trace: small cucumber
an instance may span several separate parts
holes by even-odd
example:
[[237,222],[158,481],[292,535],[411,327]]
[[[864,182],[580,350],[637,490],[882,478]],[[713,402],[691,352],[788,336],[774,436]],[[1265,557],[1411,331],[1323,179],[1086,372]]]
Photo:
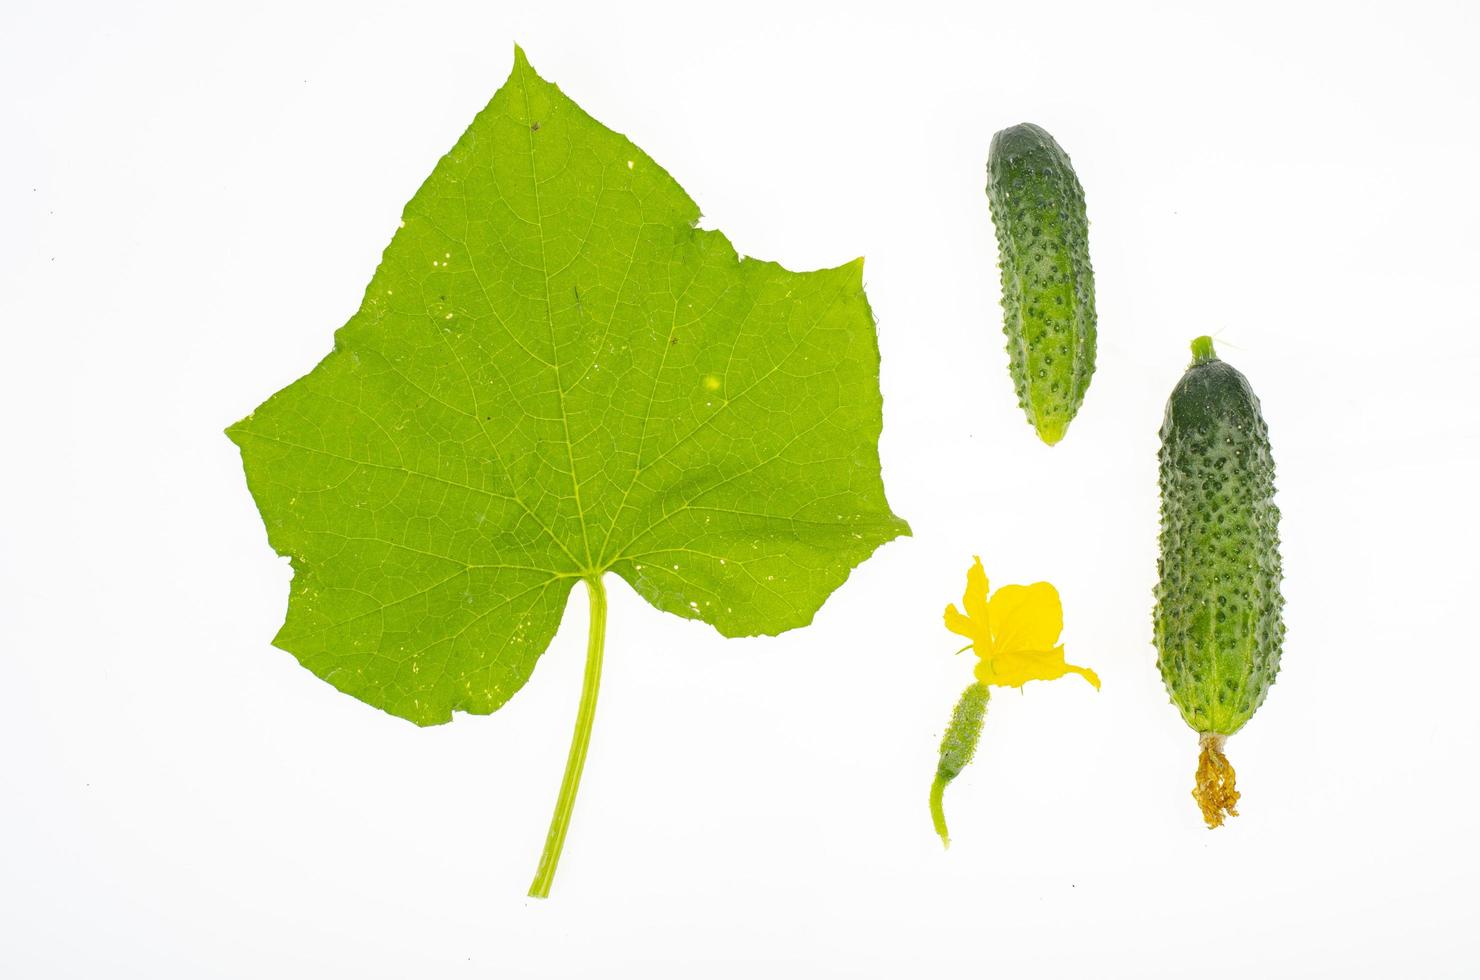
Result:
[[1284,633],[1278,525],[1280,514],[1274,500],[1274,469],[1267,429],[1258,400],[1242,373],[1216,357],[1211,337],[1198,337],[1192,344],[1194,360],[1170,395],[1160,433],[1161,531],[1154,627],[1159,666],[1166,688],[1188,725],[1200,734],[1200,758],[1194,795],[1210,828],[1222,825],[1224,814],[1237,815],[1234,772],[1223,753],[1224,740],[1244,726],[1263,702],[1278,672]]
[[1088,252],[1086,211],[1083,190],[1067,155],[1048,132],[1028,122],[995,133],[989,150],[987,194],[998,240],[1004,319],[1011,373],[1020,404],[1042,440],[1051,446],[1061,440],[1081,404],[1096,364],[1096,321],[1093,274]]
[[930,792],[929,803],[935,830],[945,845],[949,847],[949,835],[943,809],[943,791],[974,758],[991,692],[986,684],[975,682],[965,689],[954,710],[950,724],[941,742],[937,770]]

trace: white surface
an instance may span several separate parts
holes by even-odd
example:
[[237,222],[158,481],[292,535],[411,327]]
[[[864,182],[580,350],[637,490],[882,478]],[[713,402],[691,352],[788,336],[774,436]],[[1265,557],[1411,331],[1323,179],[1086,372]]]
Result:
[[[795,4],[249,4],[9,4],[0,16],[0,309],[4,475],[0,482],[0,975],[17,978],[868,977],[1461,977],[1475,972],[1478,651],[1475,643],[1477,423],[1477,10],[1467,3],[1213,5],[1003,4],[868,10]],[[271,553],[224,427],[316,363],[353,309],[408,196],[506,76],[517,39],[539,71],[665,166],[744,252],[808,269],[864,255],[883,353],[885,483],[917,536],[882,548],[827,604],[810,630],[740,642],[648,608],[614,577],[607,669],[584,787],[551,901],[524,898],[556,792],[578,693],[586,616],[580,600],[525,690],[498,714],[422,731],[337,693],[268,644],[283,614],[289,567]],[[1284,670],[1264,709],[1229,746],[1245,796],[1229,828],[1210,834],[1189,797],[1197,740],[1166,701],[1149,641],[1156,530],[1156,428],[1193,336],[1209,330],[1262,396],[1279,466],[1289,631]],[[1045,125],[1068,149],[1087,189],[1101,328],[1099,373],[1064,444],[1040,446],[1016,407],[1005,368],[983,162],[992,131],[1025,119]],[[1073,678],[994,698],[979,757],[947,794],[956,845],[942,853],[925,809],[938,738],[971,665],[938,621],[977,551],[997,584],[1051,578],[1065,597],[1069,658],[1101,673],[1101,695]]]

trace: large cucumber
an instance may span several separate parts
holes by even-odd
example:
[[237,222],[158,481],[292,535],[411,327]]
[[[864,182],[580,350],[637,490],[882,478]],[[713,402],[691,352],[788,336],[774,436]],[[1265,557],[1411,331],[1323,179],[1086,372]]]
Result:
[[1169,695],[1189,726],[1200,734],[1200,756],[1195,794],[1209,827],[1221,826],[1225,813],[1236,816],[1234,773],[1222,751],[1225,738],[1241,729],[1264,701],[1278,671],[1283,637],[1279,512],[1274,500],[1274,465],[1259,402],[1243,374],[1216,357],[1211,337],[1200,337],[1192,342],[1193,362],[1170,395],[1160,433],[1161,524],[1159,570],[1154,619],[1158,664]]
[[1034,124],[1024,123],[995,133],[989,150],[987,194],[998,240],[1005,330],[1012,374],[1019,402],[1041,439],[1051,446],[1059,441],[1079,408],[1095,368],[1096,328],[1093,275],[1088,252],[1086,211],[1083,190],[1068,157],[1049,133]]

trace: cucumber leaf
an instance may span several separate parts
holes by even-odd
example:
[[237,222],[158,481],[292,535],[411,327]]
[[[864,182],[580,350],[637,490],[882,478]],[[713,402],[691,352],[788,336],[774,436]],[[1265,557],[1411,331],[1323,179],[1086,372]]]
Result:
[[342,692],[423,726],[447,722],[454,711],[492,713],[521,688],[556,631],[572,585],[614,571],[658,609],[709,623],[726,636],[769,634],[808,624],[826,597],[879,545],[910,531],[886,504],[877,451],[881,420],[877,341],[858,262],[805,274],[739,256],[722,233],[696,229],[700,210],[667,173],[625,137],[604,127],[536,73],[516,48],[513,73],[412,198],[355,315],[336,333],[333,353],[230,429],[274,550],[290,558],[294,572],[285,623],[273,642]]

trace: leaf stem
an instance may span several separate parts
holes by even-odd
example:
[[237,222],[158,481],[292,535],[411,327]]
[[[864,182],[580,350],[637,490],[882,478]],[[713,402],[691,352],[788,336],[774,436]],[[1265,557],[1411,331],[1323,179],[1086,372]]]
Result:
[[573,810],[587,753],[601,675],[607,608],[606,592],[598,574],[585,579],[590,601],[590,623],[587,656],[582,691],[564,775],[538,867],[529,891],[529,897],[542,898],[548,897],[561,853]]

